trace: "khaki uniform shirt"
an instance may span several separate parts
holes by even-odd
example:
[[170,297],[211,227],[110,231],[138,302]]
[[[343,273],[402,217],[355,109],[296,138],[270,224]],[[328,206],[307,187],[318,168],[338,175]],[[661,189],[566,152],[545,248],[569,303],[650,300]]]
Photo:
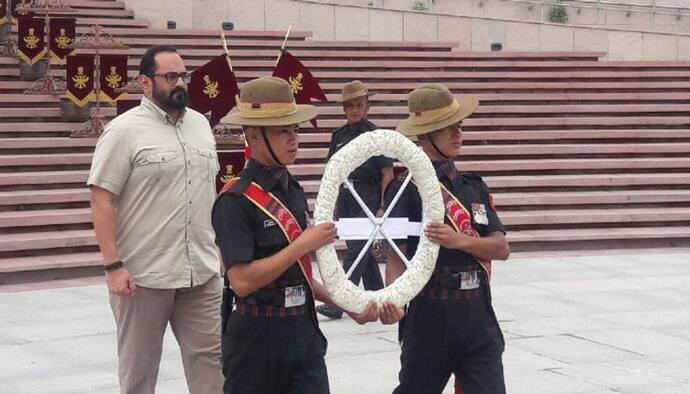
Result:
[[219,275],[220,257],[214,241],[215,237],[211,222],[211,212],[215,197],[215,178],[219,169],[214,136],[207,120],[198,112],[187,108],[175,125],[165,112],[149,100],[143,97],[141,104],[112,120],[107,126],[97,143],[87,184],[99,187],[118,195],[115,209],[117,246],[120,258],[138,286],[164,289],[188,287],[204,284],[215,275]]

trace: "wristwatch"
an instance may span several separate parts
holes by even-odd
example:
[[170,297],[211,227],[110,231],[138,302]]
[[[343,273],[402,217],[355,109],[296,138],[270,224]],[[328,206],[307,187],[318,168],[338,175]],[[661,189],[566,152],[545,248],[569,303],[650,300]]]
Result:
[[111,272],[119,269],[123,267],[124,263],[121,261],[116,261],[114,262],[103,266],[104,271],[107,272]]

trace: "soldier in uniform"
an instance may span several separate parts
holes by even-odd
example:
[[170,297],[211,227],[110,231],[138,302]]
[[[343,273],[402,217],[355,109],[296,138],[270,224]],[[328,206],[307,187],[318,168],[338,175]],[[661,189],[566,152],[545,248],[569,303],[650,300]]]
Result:
[[[478,107],[478,99],[470,97],[455,98],[445,86],[438,84],[426,84],[411,92],[408,99],[409,117],[398,126],[399,131],[409,137],[416,136],[421,146],[433,163],[441,186],[446,214],[444,223],[430,223],[424,228],[425,236],[441,246],[433,276],[419,295],[412,300],[406,311],[386,302],[380,312],[381,322],[391,324],[404,318],[400,325],[402,345],[400,383],[393,394],[429,394],[442,392],[452,373],[464,394],[496,394],[505,393],[502,359],[504,340],[491,304],[489,281],[491,272],[491,260],[506,260],[510,253],[503,226],[496,212],[489,189],[478,175],[458,172],[453,159],[459,155],[462,143],[461,122]],[[422,221],[421,201],[414,184],[410,183],[393,210],[391,216],[408,217],[412,221]],[[386,269],[386,282],[391,284],[405,269],[405,265],[395,253],[389,253]],[[399,245],[411,256],[415,253],[419,237],[410,237]],[[390,202],[401,186],[401,180],[392,181],[386,193],[386,200]]]
[[[342,106],[347,119],[346,124],[334,131],[329,148],[328,159],[349,142],[363,133],[379,128],[366,118],[370,107],[368,97],[372,95],[361,81],[355,80],[344,85],[342,89]],[[378,156],[369,159],[354,171],[349,178],[355,189],[371,211],[379,217],[383,214],[384,191],[388,184],[393,178],[393,161],[383,156]],[[383,280],[376,260],[369,249],[351,275],[350,280],[358,285],[361,277],[366,290],[378,290],[383,288]],[[367,217],[349,190],[343,187],[340,191],[338,200],[336,204],[336,216],[344,218]],[[364,240],[347,240],[347,250],[343,263],[345,273],[349,270],[366,243]],[[333,319],[338,319],[342,316],[343,310],[334,305],[325,304],[317,307],[318,313]]]
[[[314,298],[329,302],[324,288],[311,278],[310,252],[333,241],[337,231],[333,223],[325,223],[307,228],[307,203],[303,190],[285,167],[295,161],[298,146],[297,129],[299,124],[317,116],[316,107],[309,105],[296,105],[289,84],[282,79],[267,77],[249,81],[242,87],[237,111],[223,119],[224,123],[242,125],[252,155],[244,171],[225,185],[214,206],[212,215],[216,238],[226,269],[226,278],[232,288],[224,292],[222,315],[222,354],[225,379],[224,390],[225,394],[328,393],[329,388],[325,363],[326,340],[317,324]],[[377,306],[373,301],[362,315],[350,315],[360,323],[378,319]]]

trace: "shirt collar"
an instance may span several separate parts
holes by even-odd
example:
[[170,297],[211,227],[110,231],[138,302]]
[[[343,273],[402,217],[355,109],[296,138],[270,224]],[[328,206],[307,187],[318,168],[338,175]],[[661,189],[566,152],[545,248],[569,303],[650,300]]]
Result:
[[[148,110],[153,113],[162,121],[168,124],[174,125],[171,117],[162,109],[149,99],[147,97],[143,96],[141,101],[141,105]],[[187,111],[186,112],[186,108],[181,111],[180,117],[178,119],[178,123],[182,124]]]

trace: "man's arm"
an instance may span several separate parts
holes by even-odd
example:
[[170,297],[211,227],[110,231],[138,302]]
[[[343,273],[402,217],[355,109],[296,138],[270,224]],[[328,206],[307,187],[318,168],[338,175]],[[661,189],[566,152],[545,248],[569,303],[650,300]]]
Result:
[[[378,307],[376,301],[370,300],[364,311],[360,313],[355,313],[344,310],[344,312],[360,325],[370,322],[376,321],[378,319],[379,313]],[[335,304],[330,298],[324,285],[312,278],[311,284],[314,292],[314,298],[319,301],[329,304]]]
[[385,167],[381,169],[381,174],[380,207],[384,208],[385,204],[385,193],[387,188],[389,184],[394,178],[394,174],[393,167],[389,166],[390,167]]
[[510,249],[504,233],[500,231],[495,231],[490,233],[485,237],[472,237],[457,232],[447,224],[443,223],[429,223],[425,229],[425,234],[431,241],[439,244],[443,247],[449,249],[454,249],[463,251],[483,260],[506,260],[510,254]]
[[228,278],[235,293],[240,297],[244,297],[273,282],[298,260],[301,256],[332,242],[337,233],[334,223],[323,223],[308,228],[293,242],[273,255],[268,257],[246,262],[233,262],[227,272]]
[[[90,200],[92,219],[95,231],[97,241],[103,256],[104,265],[110,264],[119,260],[116,238],[116,226],[114,210],[117,199],[116,195],[105,189],[95,186],[91,186]],[[106,273],[106,280],[109,290],[116,295],[127,296],[134,294],[136,287],[128,271],[123,268]]]
[[[407,267],[397,253],[389,250],[385,269],[385,283],[387,287],[403,274]],[[405,312],[404,308],[398,308],[393,304],[389,302],[385,302],[379,313],[379,318],[383,324],[393,324],[401,320],[405,316]],[[406,254],[406,249],[405,244],[399,247],[402,252]]]

